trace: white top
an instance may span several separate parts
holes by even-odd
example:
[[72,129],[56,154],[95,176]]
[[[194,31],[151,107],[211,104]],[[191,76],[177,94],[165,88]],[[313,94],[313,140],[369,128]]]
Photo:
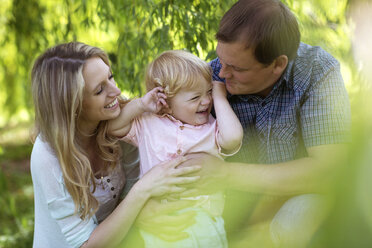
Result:
[[124,172],[121,166],[117,166],[110,174],[102,179],[96,179],[96,189],[93,194],[99,202],[100,206],[94,217],[83,221],[77,214],[74,214],[75,206],[71,196],[66,189],[62,175],[59,162],[49,144],[45,142],[38,136],[33,147],[31,158],[31,172],[34,189],[35,213],[35,221],[33,247],[39,248],[80,247],[88,238],[98,223],[108,216],[117,205],[121,191],[125,183],[125,177]]

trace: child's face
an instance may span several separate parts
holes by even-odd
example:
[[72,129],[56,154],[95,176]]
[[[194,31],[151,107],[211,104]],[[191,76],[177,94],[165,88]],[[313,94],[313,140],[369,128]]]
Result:
[[200,125],[204,124],[208,122],[209,116],[211,110],[212,102],[212,86],[211,82],[208,82],[203,79],[202,78],[197,88],[193,89],[181,89],[169,102],[173,117],[174,117],[184,123],[192,125]]

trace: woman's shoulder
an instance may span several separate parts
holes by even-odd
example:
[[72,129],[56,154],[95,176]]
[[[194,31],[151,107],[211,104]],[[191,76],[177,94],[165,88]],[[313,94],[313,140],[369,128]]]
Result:
[[36,139],[32,150],[30,162],[31,172],[33,174],[49,175],[49,177],[51,173],[58,177],[62,176],[60,168],[59,162],[53,150],[48,143],[43,139],[40,134]]

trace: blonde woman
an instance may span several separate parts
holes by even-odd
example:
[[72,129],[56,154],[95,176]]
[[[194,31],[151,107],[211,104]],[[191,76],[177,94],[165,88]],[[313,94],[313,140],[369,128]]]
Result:
[[31,169],[35,198],[35,216],[34,247],[113,247],[122,241],[144,205],[152,196],[160,196],[166,193],[179,192],[183,190],[179,185],[196,181],[198,177],[183,177],[183,175],[200,169],[196,166],[190,169],[176,167],[183,159],[179,159],[157,165],[139,180],[131,189],[124,200],[118,205],[118,197],[125,183],[125,174],[119,163],[120,148],[118,144],[106,135],[107,121],[118,116],[120,112],[120,91],[116,86],[107,56],[101,49],[77,42],[73,42],[56,46],[49,49],[36,60],[32,70],[32,90],[35,108],[36,136],[31,158]]

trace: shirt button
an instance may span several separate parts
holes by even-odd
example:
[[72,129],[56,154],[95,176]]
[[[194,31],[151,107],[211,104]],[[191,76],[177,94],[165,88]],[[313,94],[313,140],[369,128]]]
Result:
[[178,155],[182,153],[182,150],[180,149],[178,149],[177,152]]
[[110,179],[107,179],[108,184],[110,181]]
[[116,194],[112,196],[114,197],[112,198],[116,198]]
[[112,192],[115,188],[113,187],[111,187]]
[[182,130],[184,129],[184,126],[182,126],[178,127]]

